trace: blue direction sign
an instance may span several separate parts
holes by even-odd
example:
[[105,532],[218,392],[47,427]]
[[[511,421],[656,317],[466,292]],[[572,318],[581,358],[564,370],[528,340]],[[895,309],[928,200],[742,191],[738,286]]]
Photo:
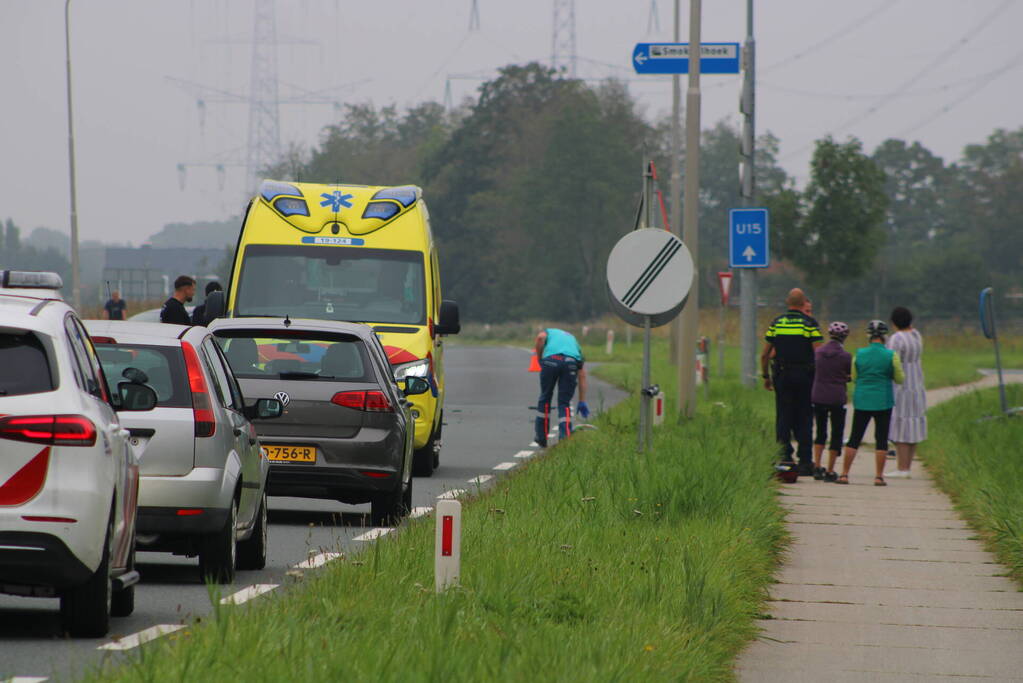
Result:
[[[636,74],[687,74],[689,65],[689,43],[637,43],[633,52],[632,61]],[[702,74],[738,74],[740,70],[740,48],[738,42],[732,43],[701,43],[701,55],[700,66]]]
[[766,268],[769,264],[768,242],[769,224],[769,217],[767,208],[745,208],[743,209],[730,209],[729,214],[729,248],[731,268]]

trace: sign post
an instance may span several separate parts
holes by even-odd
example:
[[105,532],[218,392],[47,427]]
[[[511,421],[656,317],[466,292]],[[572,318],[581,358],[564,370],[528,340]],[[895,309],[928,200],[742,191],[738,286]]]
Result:
[[650,352],[651,328],[666,324],[675,318],[685,305],[692,285],[695,269],[689,251],[677,236],[665,230],[646,227],[629,233],[619,240],[610,253],[607,265],[607,281],[610,304],[615,313],[629,324],[642,326],[644,330],[644,355],[642,379],[638,449],[641,453],[650,447],[652,427],[651,400],[661,391],[657,385],[651,385],[650,370]]
[[718,271],[718,280],[721,298],[721,305],[719,311],[718,338],[717,342],[718,350],[718,373],[719,377],[724,376],[724,332],[725,312],[729,304],[729,298],[731,285],[733,276],[730,271]]
[[1000,353],[1000,347],[997,332],[993,301],[993,287],[988,287],[980,292],[980,318],[982,330],[986,338],[993,340],[998,379],[1001,410],[1003,414],[1009,414],[1006,396]]

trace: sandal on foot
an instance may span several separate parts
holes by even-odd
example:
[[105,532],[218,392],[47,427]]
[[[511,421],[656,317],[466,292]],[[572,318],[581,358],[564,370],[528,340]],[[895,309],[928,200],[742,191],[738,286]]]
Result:
[[875,477],[874,482],[874,486],[887,486],[887,484],[884,478],[882,477]]
[[834,482],[837,484],[842,484],[847,485],[850,483],[847,475],[843,474],[838,476],[837,480]]

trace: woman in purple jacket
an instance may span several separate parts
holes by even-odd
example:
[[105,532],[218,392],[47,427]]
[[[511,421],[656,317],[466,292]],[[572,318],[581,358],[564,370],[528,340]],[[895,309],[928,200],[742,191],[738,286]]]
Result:
[[[844,349],[843,343],[849,334],[849,326],[842,322],[833,322],[828,326],[829,342],[817,348],[815,352],[815,372],[811,397],[816,424],[816,435],[813,453],[815,480],[837,481],[837,476],[834,467],[841,450],[845,423],[847,396],[846,387],[851,375],[851,354]],[[828,440],[829,421],[831,430],[828,468],[821,467],[821,461],[824,447]]]

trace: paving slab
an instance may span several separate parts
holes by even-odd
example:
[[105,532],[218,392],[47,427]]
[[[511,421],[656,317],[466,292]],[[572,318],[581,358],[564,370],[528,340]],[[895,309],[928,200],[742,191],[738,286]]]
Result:
[[[980,681],[1023,680],[1023,594],[960,516],[946,495],[937,489],[923,465],[915,462],[913,479],[889,479],[887,487],[873,487],[874,453],[862,448],[854,463],[848,487],[805,478],[783,487],[781,501],[788,512],[787,525],[792,539],[766,608],[771,618],[761,620],[762,634],[741,654],[735,671],[743,682],[950,681]],[[972,385],[928,392],[928,405],[994,384],[990,377]]]

